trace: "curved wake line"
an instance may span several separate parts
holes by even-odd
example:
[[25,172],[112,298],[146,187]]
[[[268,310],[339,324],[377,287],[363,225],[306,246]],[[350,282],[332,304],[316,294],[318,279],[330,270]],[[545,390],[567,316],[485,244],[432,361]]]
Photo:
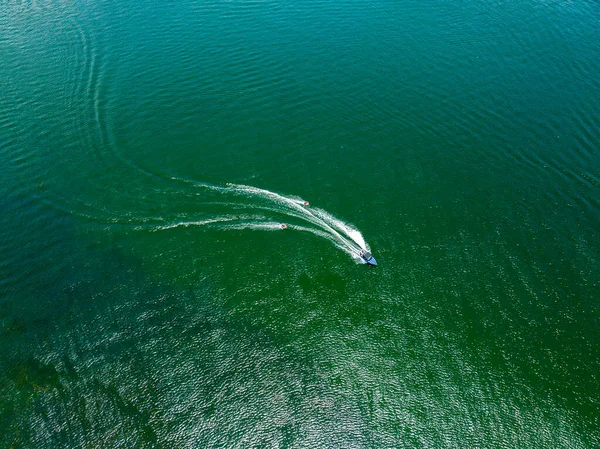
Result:
[[[324,210],[316,208],[308,208],[303,200],[297,197],[289,197],[264,189],[245,185],[229,184],[225,187],[218,186],[207,183],[171,177],[172,180],[183,182],[223,194],[230,194],[242,196],[252,199],[267,201],[268,205],[257,205],[253,207],[300,219],[314,225],[317,229],[296,227],[296,229],[308,231],[330,241],[343,250],[354,257],[362,250],[370,250],[359,230],[337,218]],[[259,224],[262,229],[271,229],[271,224]],[[240,225],[232,225],[239,228]]]
[[331,235],[318,229],[303,226],[293,225],[289,225],[284,229],[280,223],[268,222],[240,222],[242,223],[230,224],[226,224],[218,227],[219,229],[238,230],[246,230],[244,229],[267,231],[274,231],[295,230],[303,232],[307,232],[333,242],[334,245],[345,252],[356,260],[361,260],[359,254],[360,250],[355,249],[351,246],[345,245],[340,242],[331,239]]
[[[279,194],[270,191],[249,186],[230,184],[234,192],[263,198],[268,198],[277,204],[286,207],[297,213],[288,213],[298,218],[304,219],[326,230],[333,236],[348,244],[351,244],[347,239],[334,229],[334,227],[339,227],[338,220],[331,216],[328,217],[324,214],[316,215],[312,210],[305,207],[301,201],[294,198],[289,198]],[[360,243],[355,240],[351,236],[346,233],[354,242],[360,246]],[[329,220],[323,217],[333,218]],[[319,209],[314,209],[316,213]],[[364,241],[361,234],[361,239]]]
[[203,220],[193,221],[177,222],[165,225],[155,226],[151,231],[157,231],[171,229],[179,227],[202,226],[217,223],[239,220],[239,217],[218,217],[216,218]]
[[[312,233],[328,240],[354,258],[358,257],[361,250],[371,251],[360,231],[349,224],[342,221],[326,211],[318,208],[308,207],[302,198],[282,195],[268,190],[250,186],[230,183],[225,186],[219,186],[204,182],[169,176],[165,176],[166,179],[191,185],[222,194],[243,196],[249,199],[255,199],[267,202],[267,205],[260,204],[242,205],[245,207],[267,211],[302,220],[313,225],[318,229],[295,226],[290,228]],[[233,224],[223,228],[230,229],[245,229],[250,228],[268,230],[275,230],[280,228],[282,224],[249,222],[245,224]]]

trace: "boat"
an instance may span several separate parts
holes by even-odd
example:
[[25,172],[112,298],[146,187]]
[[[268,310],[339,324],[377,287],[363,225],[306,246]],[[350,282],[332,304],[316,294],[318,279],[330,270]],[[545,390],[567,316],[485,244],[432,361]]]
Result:
[[367,264],[371,266],[377,266],[377,262],[373,256],[372,257],[371,253],[366,250],[361,250],[359,254],[360,258]]
[[281,229],[287,229],[287,225],[286,224],[282,224],[280,225]]

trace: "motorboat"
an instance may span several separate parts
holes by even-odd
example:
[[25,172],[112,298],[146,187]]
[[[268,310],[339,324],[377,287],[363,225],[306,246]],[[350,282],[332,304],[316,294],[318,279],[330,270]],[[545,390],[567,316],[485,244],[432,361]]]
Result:
[[360,258],[367,264],[371,266],[377,266],[377,262],[371,253],[366,250],[361,250],[359,254]]

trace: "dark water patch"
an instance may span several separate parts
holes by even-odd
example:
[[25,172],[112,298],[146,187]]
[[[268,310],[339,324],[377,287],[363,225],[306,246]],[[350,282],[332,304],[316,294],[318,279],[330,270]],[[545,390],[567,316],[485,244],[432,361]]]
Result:
[[9,381],[13,382],[16,388],[24,388],[32,390],[40,390],[44,391],[50,389],[61,389],[61,385],[58,373],[54,367],[49,365],[45,365],[33,359],[21,360],[13,360],[8,362],[7,375]]

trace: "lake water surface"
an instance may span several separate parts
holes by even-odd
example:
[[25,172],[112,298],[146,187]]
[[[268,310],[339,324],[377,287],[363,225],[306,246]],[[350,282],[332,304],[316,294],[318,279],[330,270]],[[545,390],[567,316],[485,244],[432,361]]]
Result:
[[[0,5],[0,447],[29,448],[600,448],[600,4],[596,1],[397,1],[383,0],[119,2],[5,0]],[[368,268],[356,258],[361,247],[370,249],[380,265]]]

